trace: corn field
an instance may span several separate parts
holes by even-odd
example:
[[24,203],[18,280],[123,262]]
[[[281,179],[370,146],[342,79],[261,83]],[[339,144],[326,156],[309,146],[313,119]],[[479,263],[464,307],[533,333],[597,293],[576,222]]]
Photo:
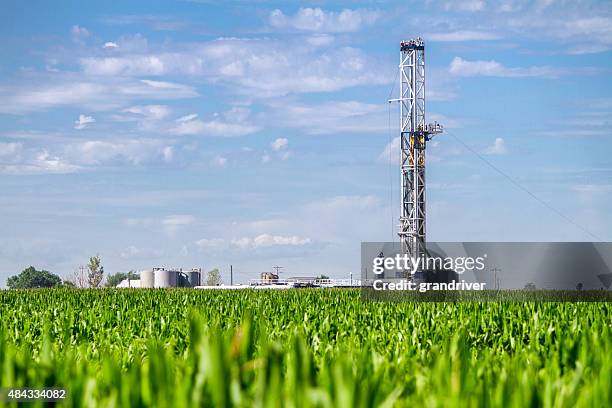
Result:
[[[611,303],[499,302],[363,302],[359,290],[218,291],[170,290],[61,290],[0,291],[0,386],[4,390],[11,388],[65,387],[68,396],[59,405],[95,407],[131,406],[356,407],[382,406],[457,407],[481,406],[608,407],[612,402]],[[29,405],[43,406],[41,401]]]

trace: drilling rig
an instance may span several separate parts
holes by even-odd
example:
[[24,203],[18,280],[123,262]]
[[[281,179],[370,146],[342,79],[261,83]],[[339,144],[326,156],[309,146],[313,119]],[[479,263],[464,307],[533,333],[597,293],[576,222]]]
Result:
[[434,136],[442,132],[442,126],[436,122],[427,124],[425,118],[425,62],[424,43],[422,38],[418,38],[400,43],[399,86],[399,98],[390,100],[400,103],[400,142],[401,202],[399,232],[398,232],[402,253],[414,258],[426,257],[426,186],[425,181],[426,159],[426,144]]

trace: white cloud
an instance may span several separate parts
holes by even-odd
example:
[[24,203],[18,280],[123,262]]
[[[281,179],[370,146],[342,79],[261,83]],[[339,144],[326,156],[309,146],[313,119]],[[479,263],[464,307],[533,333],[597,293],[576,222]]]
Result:
[[457,31],[448,32],[440,33],[433,33],[425,36],[425,39],[429,41],[440,42],[453,42],[476,41],[480,41],[495,40],[499,38],[497,35],[489,32],[480,31],[464,30],[459,30]]
[[317,47],[321,47],[328,46],[334,43],[336,41],[335,40],[334,36],[327,34],[316,34],[306,38],[306,41],[311,45]]
[[609,6],[605,2],[581,1],[542,1],[528,2],[521,0],[505,0],[488,4],[481,0],[455,1],[441,0],[428,0],[428,5],[434,12],[438,10],[476,12],[476,14],[468,14],[452,20],[441,18],[432,20],[433,27],[437,19],[440,27],[456,31],[466,31],[493,32],[510,41],[526,41],[533,42],[534,38],[544,41],[552,40],[564,45],[563,51],[572,54],[603,52],[612,49],[612,19]]
[[612,192],[612,184],[582,184],[580,185],[576,185],[572,187],[573,190],[581,193],[594,194],[598,194]]
[[168,235],[173,236],[181,229],[194,223],[195,221],[195,217],[191,215],[186,215],[183,214],[179,215],[171,215],[166,217],[161,220],[161,223],[165,231]]
[[34,111],[43,111],[48,109],[66,106],[73,106],[97,111],[115,109],[128,105],[136,100],[151,99],[179,99],[199,96],[192,86],[166,82],[119,78],[89,79],[80,75],[64,74],[59,74],[37,76],[21,86],[4,87],[0,88],[0,113],[8,113],[21,114]]
[[[71,139],[56,144],[52,144],[45,148],[33,147],[25,147],[23,143],[0,143],[0,173],[7,174],[43,174],[56,173],[60,174],[87,171],[99,166],[157,164],[170,163],[174,157],[174,149],[167,140],[159,139],[142,138],[134,139],[120,138],[115,140],[90,140],[82,141]],[[37,145],[39,140],[32,143]]]
[[166,217],[161,221],[162,225],[167,226],[182,226],[191,225],[195,221],[195,217],[191,215],[171,215]]
[[143,259],[158,258],[163,255],[163,250],[151,250],[135,247],[137,246],[129,246],[123,250],[119,254],[120,258],[125,259]]
[[357,133],[378,133],[388,130],[387,115],[387,104],[369,104],[353,101],[330,101],[317,104],[302,104],[298,103],[284,104],[270,104],[273,109],[272,120],[282,126],[299,129],[308,134],[324,134],[348,132]]
[[104,49],[113,49],[118,48],[118,44],[114,42],[105,42],[103,46]]
[[[574,19],[566,22],[566,31],[565,35],[573,37],[582,37],[581,43],[572,48],[569,52],[575,54],[579,54],[594,53],[606,51],[612,48],[612,18],[603,16],[589,16],[591,17]],[[591,38],[595,41],[586,40]]]
[[464,77],[477,76],[508,77],[541,77],[554,78],[568,73],[565,70],[547,66],[520,68],[512,68],[506,67],[494,60],[486,61],[468,61],[456,56],[452,61],[449,69],[450,73],[456,76],[466,76]]
[[277,152],[284,149],[287,149],[288,145],[288,139],[286,138],[278,138],[270,144],[271,148],[275,151]]
[[220,238],[215,238],[211,239],[202,239],[195,241],[195,244],[199,249],[204,251],[209,250],[213,250],[223,248],[225,245],[225,240]]
[[216,156],[211,160],[210,165],[213,167],[219,168],[223,168],[227,167],[227,158],[220,156]]
[[261,159],[263,163],[267,163],[271,161],[271,156],[266,152],[264,152]]
[[148,228],[158,229],[160,228],[167,234],[172,237],[180,230],[183,228],[193,224],[197,220],[193,215],[185,214],[179,214],[175,215],[170,215],[160,218],[129,218],[124,221],[127,226],[140,226]]
[[75,121],[75,125],[74,128],[80,130],[86,128],[88,124],[94,123],[96,121],[93,117],[81,114],[80,114],[78,119]]
[[161,120],[165,118],[171,113],[171,109],[167,106],[163,105],[146,105],[144,106],[133,106],[122,110],[122,112],[141,116],[147,119],[156,121]]
[[71,29],[72,36],[76,39],[81,38],[85,38],[90,36],[90,32],[85,28],[78,25],[73,25]]
[[399,163],[400,138],[401,137],[396,137],[386,145],[383,151],[379,156],[379,160],[383,162]]
[[486,6],[486,2],[483,0],[456,0],[448,1],[444,0],[439,2],[427,2],[430,3],[437,3],[446,11],[451,11],[474,12],[480,12],[484,10]]
[[247,135],[255,132],[259,129],[256,126],[241,122],[228,122],[217,119],[206,121],[199,120],[197,114],[191,114],[176,119],[176,126],[170,132],[179,135],[194,135],[211,136],[234,137]]
[[114,15],[102,18],[102,21],[107,24],[116,25],[130,25],[134,24],[147,26],[154,30],[163,31],[174,31],[188,26],[187,22],[178,19],[172,16],[144,14],[125,14],[123,15]]
[[183,122],[187,122],[195,120],[198,116],[197,114],[189,114],[176,119],[176,122],[183,123]]
[[363,9],[354,9],[356,10],[345,9],[340,12],[326,12],[319,8],[300,8],[294,16],[285,15],[281,10],[276,9],[271,12],[269,16],[269,23],[272,27],[280,29],[287,29],[303,31],[330,32],[355,32],[366,26],[372,25],[380,18],[381,12]]
[[19,162],[12,164],[0,164],[0,174],[15,175],[27,175],[50,174],[64,174],[77,172],[82,169],[80,166],[72,164],[60,157],[51,155],[48,151],[43,150],[36,153],[32,156],[24,159]]
[[168,163],[172,161],[173,159],[174,152],[173,151],[173,147],[171,146],[167,146],[163,148],[162,149],[162,156],[164,161]]
[[138,56],[132,56],[128,58],[124,57],[111,57],[99,58],[91,57],[83,58],[80,62],[85,72],[90,75],[118,76],[127,75],[164,75],[169,73],[170,68],[166,66],[164,62],[160,57],[153,55],[142,55]]
[[21,143],[10,142],[10,143],[0,143],[0,162],[4,163],[8,161],[11,162],[17,161],[21,155],[23,148],[23,144]]
[[161,161],[168,162],[172,160],[173,154],[173,149],[166,142],[162,140],[143,138],[137,139],[119,139],[114,141],[100,140],[91,140],[67,145],[64,150],[66,155],[72,162],[87,166],[94,166],[125,163],[136,165]]
[[79,59],[85,74],[96,76],[147,76],[178,75],[200,77],[211,83],[225,85],[237,93],[259,98],[285,95],[289,93],[328,92],[355,86],[388,83],[390,79],[382,65],[358,49],[344,46],[321,50],[321,42],[330,41],[326,36],[314,39],[317,44],[296,40],[221,38],[213,41],[185,46],[178,50],[150,52],[139,48],[112,57],[88,56]]
[[262,234],[254,237],[244,237],[237,239],[233,239],[231,242],[232,245],[241,249],[254,249],[278,246],[304,246],[312,243],[311,238],[304,238],[297,236],[286,236],[266,234]]
[[494,155],[503,155],[507,153],[508,151],[505,142],[503,138],[498,137],[497,139],[496,137],[494,144],[486,148],[484,152],[485,154]]

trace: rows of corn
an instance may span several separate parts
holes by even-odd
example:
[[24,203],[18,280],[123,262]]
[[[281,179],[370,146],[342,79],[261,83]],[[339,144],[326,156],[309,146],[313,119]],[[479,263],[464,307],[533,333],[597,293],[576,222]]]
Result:
[[612,405],[612,303],[496,302],[435,303],[362,301],[358,290],[219,291],[167,290],[37,290],[0,292],[0,389],[59,387],[68,390],[63,406],[245,406],[341,407],[398,406],[448,407],[484,406],[605,407]]

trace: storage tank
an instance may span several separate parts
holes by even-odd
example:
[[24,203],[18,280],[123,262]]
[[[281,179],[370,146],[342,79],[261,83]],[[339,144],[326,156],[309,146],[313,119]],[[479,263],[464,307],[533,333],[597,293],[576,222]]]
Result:
[[171,270],[167,270],[162,268],[160,269],[154,269],[154,288],[168,288],[177,286],[177,275],[178,275],[177,271]]
[[191,287],[200,286],[201,278],[201,274],[199,270],[195,270],[184,272],[186,276],[187,283],[186,287]]
[[144,270],[140,272],[140,287],[143,288],[153,288],[154,286],[154,272],[151,270]]

